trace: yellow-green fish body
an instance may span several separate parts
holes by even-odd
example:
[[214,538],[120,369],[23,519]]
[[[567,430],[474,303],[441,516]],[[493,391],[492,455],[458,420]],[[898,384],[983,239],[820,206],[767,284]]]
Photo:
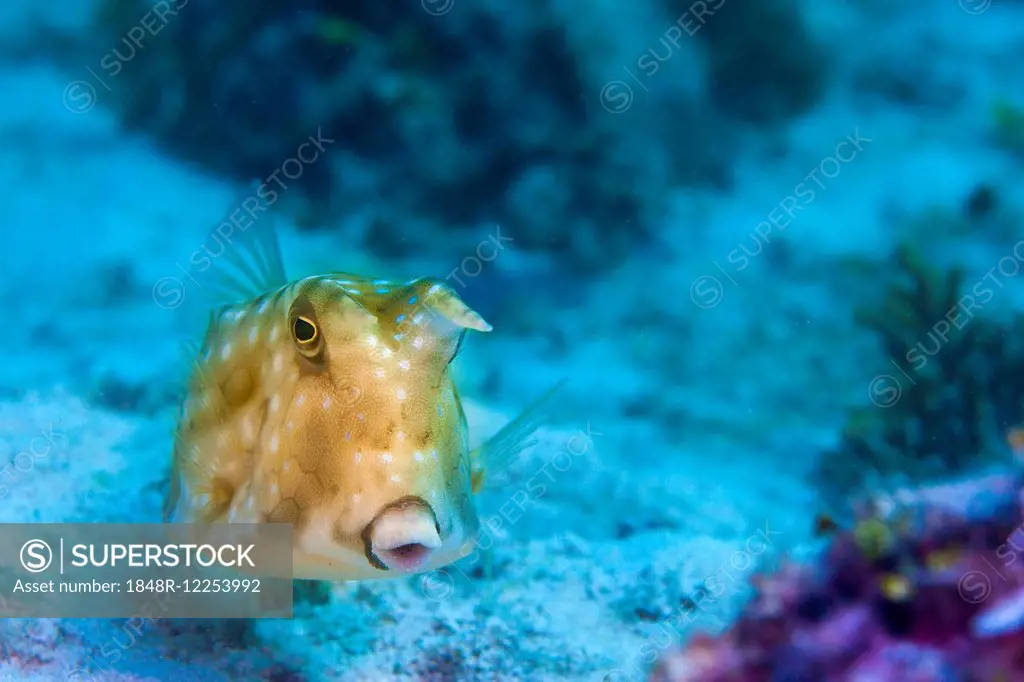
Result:
[[491,327],[446,285],[429,277],[402,283],[340,273],[316,276],[286,284],[275,234],[269,226],[249,244],[239,244],[227,260],[262,293],[214,311],[194,368],[175,437],[171,484],[163,513],[167,521],[207,523],[291,523],[294,527],[293,569],[295,578],[339,580],[383,578],[432,570],[468,554],[480,526],[473,499],[487,470],[505,464],[524,448],[548,395],[475,452],[469,452],[465,417],[450,368],[466,330],[490,331]]

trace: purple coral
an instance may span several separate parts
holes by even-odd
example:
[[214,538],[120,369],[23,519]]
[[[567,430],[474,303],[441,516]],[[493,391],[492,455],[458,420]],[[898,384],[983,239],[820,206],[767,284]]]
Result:
[[756,595],[731,629],[720,637],[697,636],[685,647],[665,655],[652,673],[651,682],[972,682],[977,681],[1024,682],[1024,572],[1022,518],[1022,482],[1014,476],[979,478],[959,485],[900,492],[898,504],[876,505],[859,510],[854,528],[839,533],[816,563],[803,566],[789,565],[773,575],[755,580]]

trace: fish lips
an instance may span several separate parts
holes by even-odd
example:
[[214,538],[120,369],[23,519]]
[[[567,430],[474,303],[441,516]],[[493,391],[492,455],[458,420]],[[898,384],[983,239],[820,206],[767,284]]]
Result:
[[434,552],[443,545],[440,525],[433,509],[425,500],[416,496],[406,496],[384,507],[366,526],[361,534],[366,558],[370,565],[380,570],[413,573],[422,567]]

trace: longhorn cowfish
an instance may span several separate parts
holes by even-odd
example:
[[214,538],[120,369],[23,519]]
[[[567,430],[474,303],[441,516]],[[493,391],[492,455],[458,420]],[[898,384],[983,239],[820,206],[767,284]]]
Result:
[[470,553],[480,526],[474,499],[492,473],[509,465],[527,445],[557,385],[480,447],[469,451],[467,423],[450,368],[467,330],[490,332],[492,327],[444,283],[428,277],[402,283],[338,273],[287,281],[272,220],[267,216],[221,256],[229,303],[214,307],[203,342],[197,351],[175,434],[171,480],[164,506],[164,521],[200,523],[287,523],[293,525],[293,578],[355,580],[395,577],[434,570]]

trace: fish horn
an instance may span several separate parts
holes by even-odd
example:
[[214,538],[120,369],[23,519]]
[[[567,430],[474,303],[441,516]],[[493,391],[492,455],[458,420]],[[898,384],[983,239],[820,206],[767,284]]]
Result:
[[[413,290],[418,292],[419,303],[423,310],[430,313],[435,319],[442,320],[459,329],[471,329],[483,332],[489,332],[494,328],[483,319],[481,315],[467,305],[451,287],[434,279],[426,278],[414,283]],[[413,308],[417,307],[414,302]]]

